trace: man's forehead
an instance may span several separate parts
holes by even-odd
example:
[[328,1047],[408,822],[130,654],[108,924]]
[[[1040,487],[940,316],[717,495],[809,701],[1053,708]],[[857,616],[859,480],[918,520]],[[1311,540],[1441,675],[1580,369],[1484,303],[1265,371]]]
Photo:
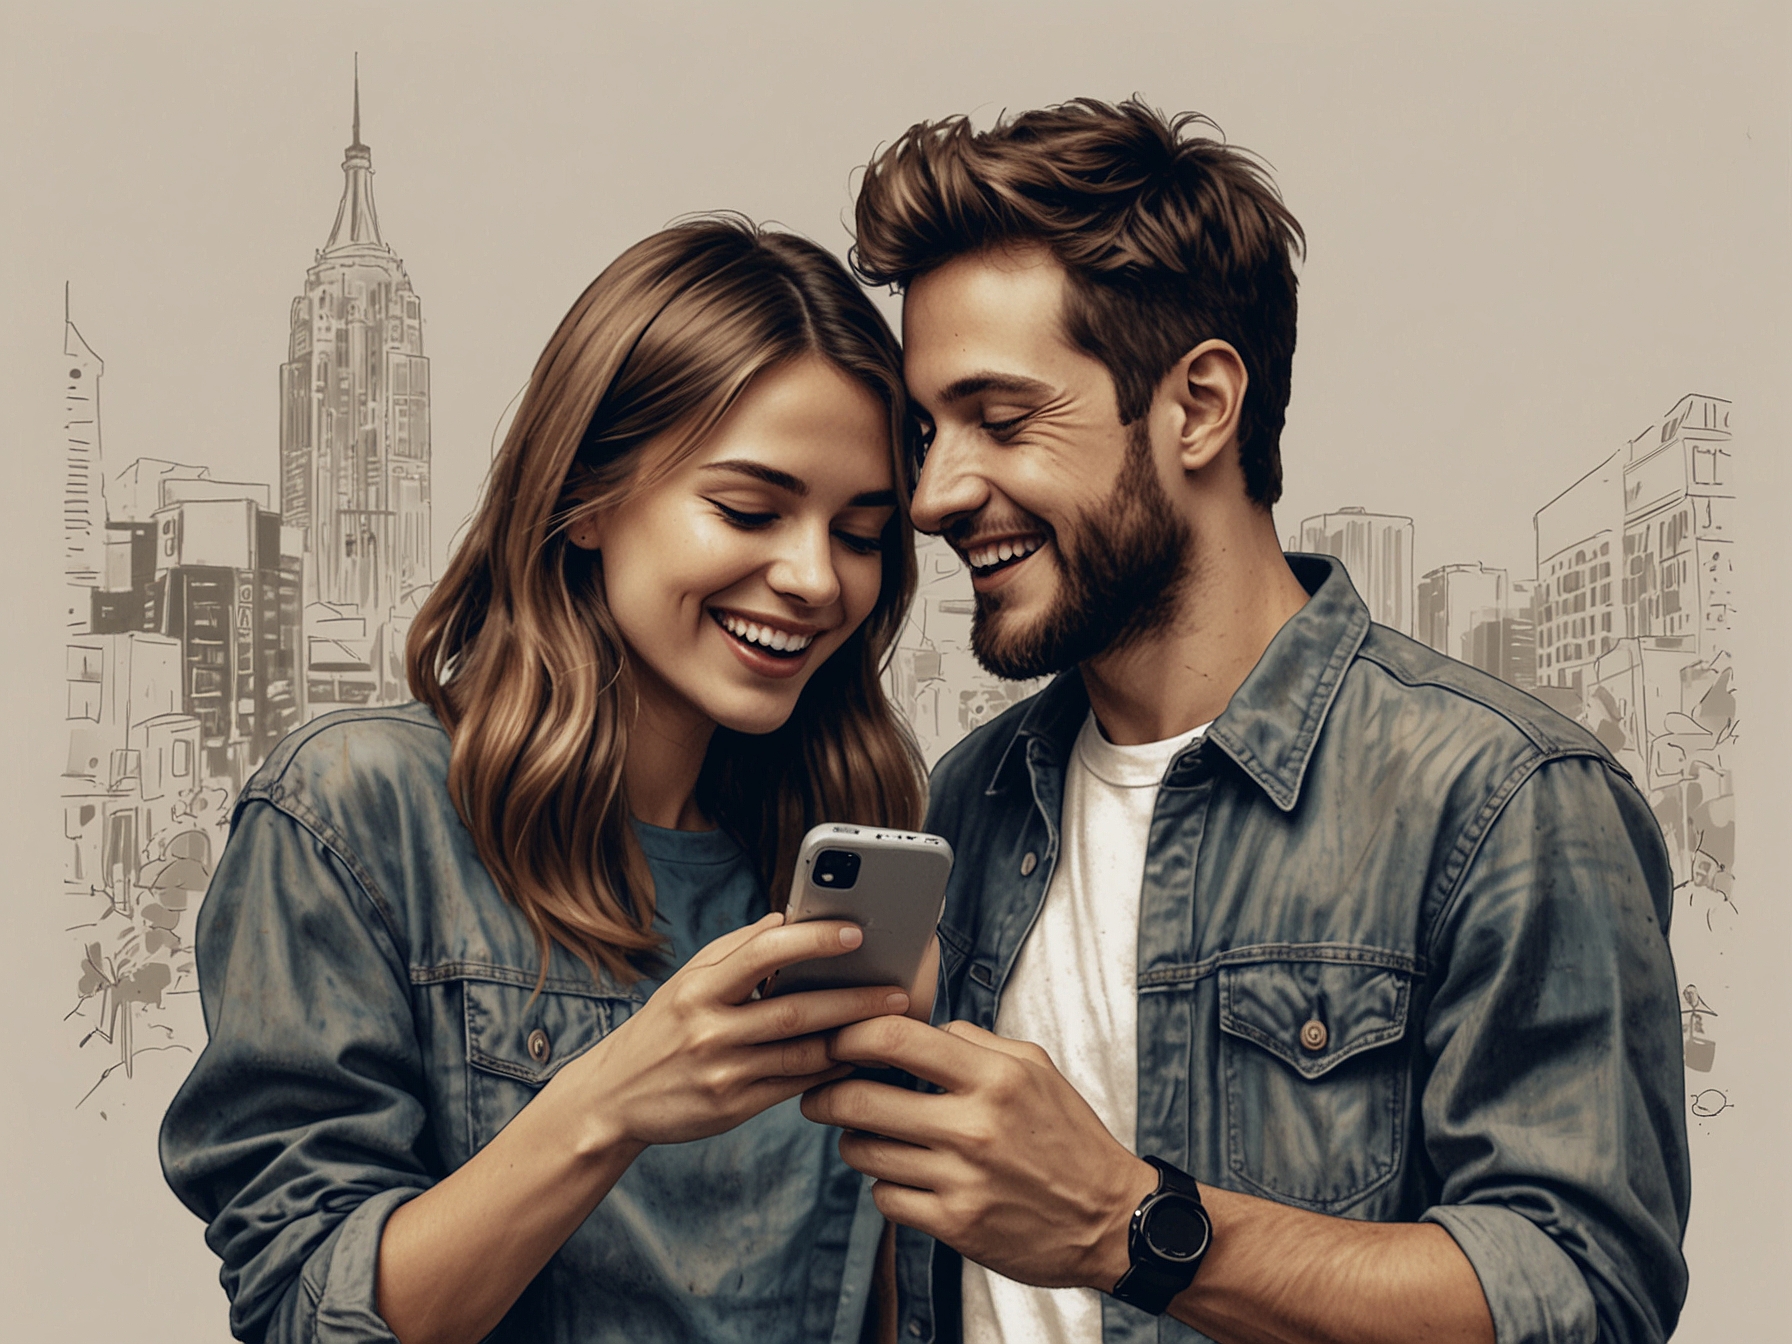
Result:
[[909,287],[904,299],[903,326],[908,380],[916,396],[932,399],[973,370],[1049,378],[1048,368],[1077,353],[1063,337],[1061,316],[1067,275],[1060,263],[1043,247],[1032,245],[987,249],[957,257],[918,277]]

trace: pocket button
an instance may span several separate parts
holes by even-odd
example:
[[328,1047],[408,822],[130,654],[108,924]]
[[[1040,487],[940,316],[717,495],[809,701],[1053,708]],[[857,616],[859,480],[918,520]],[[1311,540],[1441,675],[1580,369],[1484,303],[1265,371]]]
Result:
[[1023,877],[1030,876],[1036,868],[1038,860],[1034,852],[1029,851],[1023,857],[1020,866],[1020,872]]
[[1324,1049],[1328,1041],[1328,1030],[1324,1023],[1316,1018],[1311,1018],[1302,1026],[1300,1033],[1300,1044],[1310,1052],[1316,1053]]
[[538,1027],[531,1031],[527,1038],[527,1049],[530,1056],[537,1064],[546,1064],[551,1053],[551,1045],[547,1033]]

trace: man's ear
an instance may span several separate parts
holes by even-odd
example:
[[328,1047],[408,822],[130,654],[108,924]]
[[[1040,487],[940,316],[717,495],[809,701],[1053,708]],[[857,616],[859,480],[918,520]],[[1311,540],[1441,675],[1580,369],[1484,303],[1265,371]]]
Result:
[[1230,343],[1215,339],[1200,343],[1181,358],[1167,376],[1165,388],[1178,414],[1178,447],[1180,464],[1185,472],[1199,471],[1215,462],[1230,446],[1234,448],[1249,378],[1240,355]]

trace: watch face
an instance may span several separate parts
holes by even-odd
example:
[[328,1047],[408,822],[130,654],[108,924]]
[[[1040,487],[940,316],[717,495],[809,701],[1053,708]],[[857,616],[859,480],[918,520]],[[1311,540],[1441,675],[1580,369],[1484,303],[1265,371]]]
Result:
[[1156,1201],[1147,1212],[1141,1229],[1144,1239],[1153,1253],[1167,1260],[1183,1262],[1197,1259],[1205,1251],[1210,1235],[1210,1224],[1203,1210],[1198,1206],[1173,1195]]

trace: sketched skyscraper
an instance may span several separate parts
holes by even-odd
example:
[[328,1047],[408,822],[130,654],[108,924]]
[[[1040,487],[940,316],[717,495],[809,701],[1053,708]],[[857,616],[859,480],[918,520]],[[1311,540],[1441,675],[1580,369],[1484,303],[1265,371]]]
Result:
[[65,290],[65,325],[63,357],[65,478],[63,496],[68,629],[75,634],[88,631],[92,590],[99,585],[104,562],[107,516],[104,498],[100,432],[99,384],[105,366],[82,337],[69,315]]
[[345,184],[334,227],[306,277],[304,292],[292,302],[288,361],[281,367],[280,498],[284,522],[304,530],[306,601],[353,607],[379,621],[409,593],[431,579],[429,366],[423,353],[421,309],[401,260],[381,237],[373,196],[370,148],[361,142],[357,74],[352,142],[344,153]]
[[1415,632],[1414,606],[1413,521],[1411,517],[1371,513],[1360,507],[1351,506],[1303,520],[1291,549],[1332,556],[1342,561],[1355,587],[1369,608],[1372,619],[1410,636]]

